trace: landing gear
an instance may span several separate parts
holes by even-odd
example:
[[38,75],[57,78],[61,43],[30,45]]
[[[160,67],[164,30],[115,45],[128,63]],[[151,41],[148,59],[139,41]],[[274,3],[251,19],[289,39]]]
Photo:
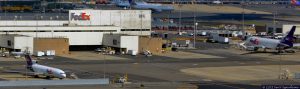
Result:
[[266,50],[268,49],[264,48],[263,52],[267,53],[265,52],[268,52]]
[[39,75],[34,75],[34,78],[39,78]]
[[259,48],[258,47],[254,47],[254,51],[258,51]]
[[283,51],[282,50],[278,50],[278,53],[283,53]]
[[285,50],[286,53],[295,53],[297,51],[293,50]]
[[46,76],[46,79],[51,79],[51,77],[50,76]]
[[284,53],[284,49],[285,48],[281,47],[276,48],[278,49],[278,53]]

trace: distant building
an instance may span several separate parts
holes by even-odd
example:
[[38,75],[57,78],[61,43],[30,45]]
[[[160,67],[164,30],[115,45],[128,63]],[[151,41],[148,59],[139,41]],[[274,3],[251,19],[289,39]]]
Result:
[[17,34],[24,35],[32,37],[41,38],[69,38],[69,44],[71,48],[79,48],[83,46],[86,47],[98,47],[103,45],[103,34],[122,34],[140,36],[150,36],[151,32],[151,10],[70,10],[69,13],[69,20],[4,20],[6,21],[0,20],[0,34]]
[[[283,23],[279,23],[281,24],[276,24],[275,26],[272,24],[267,24],[266,29],[268,34],[274,33],[277,34],[286,34],[289,30],[290,32],[291,27],[293,26],[297,26],[296,29],[295,33],[293,34],[300,36],[300,24],[295,24]],[[275,28],[276,29],[273,28],[274,26]]]
[[186,4],[193,4],[191,3],[198,4],[215,4],[212,2],[219,1],[223,4],[240,4],[244,2],[250,4],[276,4],[274,3],[279,4],[289,4],[290,2],[290,0],[147,0],[148,2],[155,3],[170,3],[168,4],[174,3],[179,4],[177,3]]
[[297,26],[294,34],[300,36],[300,24],[286,24],[282,25],[282,33],[284,34],[288,32],[289,32],[292,27],[293,26]]

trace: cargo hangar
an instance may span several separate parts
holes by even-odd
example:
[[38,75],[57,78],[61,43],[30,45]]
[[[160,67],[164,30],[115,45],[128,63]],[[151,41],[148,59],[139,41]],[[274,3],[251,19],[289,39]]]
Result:
[[[19,49],[18,51],[28,50],[32,52],[37,51],[34,43],[40,43],[38,42],[23,42],[24,43],[23,47],[18,46],[18,48],[14,48],[14,41],[10,41],[6,40],[4,36],[9,35],[14,35],[9,37],[13,37],[17,36],[19,40],[19,38],[23,36],[29,41],[36,41],[37,39],[50,38],[63,38],[63,39],[67,38],[68,45],[70,47],[63,50],[87,50],[94,49],[101,46],[106,45],[103,44],[104,34],[109,34],[111,35],[116,34],[122,36],[128,36],[149,37],[151,34],[151,10],[69,10],[69,20],[52,20],[56,17],[50,17],[50,20],[0,20],[0,32],[2,39],[0,39],[1,42],[0,47],[10,48],[11,49]],[[16,42],[19,44],[22,44],[22,42]],[[138,52],[137,48],[134,49]],[[133,39],[127,39],[129,41]],[[127,51],[131,49],[127,49]]]

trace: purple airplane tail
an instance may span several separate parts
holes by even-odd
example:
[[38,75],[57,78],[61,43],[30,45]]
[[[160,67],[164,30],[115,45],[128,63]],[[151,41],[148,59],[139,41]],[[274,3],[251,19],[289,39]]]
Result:
[[130,4],[131,2],[132,4],[132,0],[128,0]]
[[293,26],[286,36],[281,40],[281,43],[286,45],[290,48],[291,47],[293,47],[294,39],[295,41],[296,37],[294,37],[294,33],[296,29],[296,26]]
[[26,54],[25,57],[27,63],[27,67],[31,67],[33,63],[32,64],[32,59],[29,54]]
[[291,0],[291,2],[289,2],[293,5],[298,6],[300,5],[300,2],[296,0]]
[[133,4],[133,0],[128,0],[128,1],[130,5]]

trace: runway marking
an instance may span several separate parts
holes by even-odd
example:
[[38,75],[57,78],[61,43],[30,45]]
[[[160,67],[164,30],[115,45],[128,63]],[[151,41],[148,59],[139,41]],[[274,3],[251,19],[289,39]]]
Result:
[[214,80],[206,79],[202,79],[202,81],[204,81],[209,82]]
[[240,63],[238,64],[246,64],[242,62]]
[[135,64],[140,64],[138,63],[132,63]]

